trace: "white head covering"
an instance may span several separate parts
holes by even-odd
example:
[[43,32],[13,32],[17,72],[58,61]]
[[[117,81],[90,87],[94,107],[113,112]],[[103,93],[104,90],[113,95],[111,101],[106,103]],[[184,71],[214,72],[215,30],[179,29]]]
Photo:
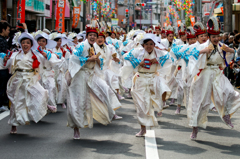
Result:
[[67,44],[68,42],[68,40],[63,37],[64,35],[67,36],[65,34],[61,34],[56,32],[51,34],[50,33],[49,37],[52,41],[53,40],[57,38],[61,38],[62,39],[62,43],[61,46],[63,46]]
[[82,33],[78,33],[77,37],[79,38],[77,39],[81,39],[81,37],[84,41],[86,37],[86,33],[84,32],[80,32]]
[[51,34],[51,32],[47,29],[46,28],[42,31],[45,32],[47,34]]
[[72,41],[73,41],[73,38],[76,37],[77,37],[78,40],[77,34],[76,33],[72,33],[70,34],[69,34],[67,38]]
[[24,38],[27,38],[31,40],[33,44],[32,49],[32,50],[36,50],[38,46],[38,44],[31,34],[29,33],[24,32],[24,33],[21,34],[18,39],[18,43],[19,43],[21,48],[22,48],[21,44],[21,40]]
[[149,39],[153,41],[155,44],[157,46],[161,49],[166,49],[164,45],[161,44],[161,39],[159,43],[158,41],[160,40],[158,39],[157,38],[154,34],[150,33],[146,33],[142,39],[140,40],[140,44],[143,44],[144,41]]
[[46,49],[47,47],[47,49],[51,49],[55,47],[56,47],[57,43],[57,42],[54,41],[49,39],[49,35],[44,32],[39,31],[36,33],[35,40],[36,40],[41,37],[45,38],[47,41]]
[[17,34],[16,32],[12,41],[12,44],[15,45],[20,46],[20,43],[19,45],[18,40],[19,36],[20,38],[21,32],[17,32]]

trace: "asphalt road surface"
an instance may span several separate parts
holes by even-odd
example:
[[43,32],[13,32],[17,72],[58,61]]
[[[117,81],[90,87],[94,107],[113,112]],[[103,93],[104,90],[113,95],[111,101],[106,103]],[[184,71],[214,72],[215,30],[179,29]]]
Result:
[[188,126],[188,122],[186,114],[186,110],[183,106],[180,116],[174,114],[176,106],[171,106],[163,112],[163,116],[158,118],[160,127],[148,129],[146,138],[138,138],[134,135],[139,131],[140,127],[136,119],[136,113],[132,99],[122,100],[122,107],[116,113],[124,118],[121,120],[114,120],[109,126],[104,126],[96,122],[93,128],[80,129],[81,140],[73,140],[73,130],[66,126],[67,120],[66,109],[58,108],[58,112],[54,114],[50,114],[45,117],[38,123],[31,122],[31,125],[18,127],[18,134],[12,135],[9,133],[11,127],[7,123],[9,117],[8,112],[0,113],[0,124],[1,128],[0,135],[0,159],[88,159],[130,159],[134,158],[139,159],[170,159],[203,158],[208,159],[235,158],[239,159],[240,153],[240,110],[233,116],[232,121],[235,126],[233,130],[229,129],[221,120],[216,112],[209,112],[209,123],[206,130],[200,129],[197,141],[191,141],[189,137],[191,133],[192,129]]

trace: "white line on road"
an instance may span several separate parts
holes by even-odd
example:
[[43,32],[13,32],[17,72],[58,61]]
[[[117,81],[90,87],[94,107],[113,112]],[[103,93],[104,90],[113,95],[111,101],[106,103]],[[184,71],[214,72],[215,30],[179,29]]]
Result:
[[7,117],[10,113],[9,109],[8,111],[6,111],[0,114],[0,120],[5,119],[3,118]]
[[146,155],[146,159],[159,159],[157,147],[155,136],[155,134],[154,130],[147,130],[145,136],[145,145]]

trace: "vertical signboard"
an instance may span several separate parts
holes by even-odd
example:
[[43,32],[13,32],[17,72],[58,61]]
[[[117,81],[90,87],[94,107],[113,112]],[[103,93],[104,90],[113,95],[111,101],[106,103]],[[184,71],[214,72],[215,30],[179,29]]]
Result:
[[57,4],[56,17],[56,22],[55,29],[61,33],[65,32],[65,0],[58,0]]
[[182,21],[181,20],[177,20],[177,22],[178,28],[180,26]]
[[18,0],[17,9],[17,25],[20,23],[25,23],[25,0]]
[[77,26],[79,22],[80,14],[81,10],[81,6],[79,7],[73,7],[73,21],[72,28],[77,28]]
[[190,16],[190,20],[193,27],[195,23],[195,16]]

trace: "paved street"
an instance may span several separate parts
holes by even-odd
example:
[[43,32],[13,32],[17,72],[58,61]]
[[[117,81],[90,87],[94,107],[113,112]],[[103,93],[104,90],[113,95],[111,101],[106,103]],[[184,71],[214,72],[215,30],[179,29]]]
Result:
[[81,136],[81,140],[72,140],[73,130],[66,127],[67,121],[66,111],[59,107],[58,113],[48,115],[40,122],[36,124],[32,122],[30,126],[22,126],[18,127],[18,134],[14,135],[10,135],[10,126],[7,124],[8,116],[0,120],[1,131],[0,132],[0,149],[1,159],[61,159],[70,159],[74,158],[85,159],[129,159],[134,158],[143,159],[154,152],[158,153],[158,156],[151,156],[152,159],[158,158],[162,159],[177,158],[210,158],[214,159],[227,158],[239,158],[240,154],[240,110],[235,114],[232,120],[235,126],[235,130],[231,130],[221,122],[221,120],[215,112],[209,112],[209,127],[205,130],[201,129],[198,135],[198,141],[191,141],[189,137],[192,129],[188,127],[188,122],[186,116],[186,111],[183,106],[181,115],[173,115],[177,106],[172,106],[163,112],[163,117],[159,117],[159,128],[154,128],[156,145],[154,146],[145,145],[147,139],[141,138],[136,138],[135,135],[139,130],[140,127],[137,122],[135,115],[135,110],[132,99],[122,101],[123,107],[116,112],[124,119],[113,121],[109,126],[104,126],[96,123],[93,129],[80,129]]

